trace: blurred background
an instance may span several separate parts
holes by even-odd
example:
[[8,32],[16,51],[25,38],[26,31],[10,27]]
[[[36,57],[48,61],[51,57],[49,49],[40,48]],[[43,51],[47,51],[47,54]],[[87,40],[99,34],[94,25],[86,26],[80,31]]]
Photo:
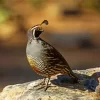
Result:
[[0,91],[1,91],[3,87],[7,85],[21,83],[35,80],[41,77],[34,72],[32,70],[28,63],[26,58],[27,30],[34,25],[41,23],[45,18],[49,21],[49,25],[43,27],[45,31],[41,36],[44,40],[48,42],[56,48],[64,57],[67,61],[73,70],[74,69],[84,69],[89,68],[96,67],[100,66],[100,0],[0,0]]

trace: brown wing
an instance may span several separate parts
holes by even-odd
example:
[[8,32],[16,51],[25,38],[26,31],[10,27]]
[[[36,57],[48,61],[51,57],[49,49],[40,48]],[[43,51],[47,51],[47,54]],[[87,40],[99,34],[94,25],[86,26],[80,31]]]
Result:
[[47,62],[48,66],[48,67],[51,71],[52,68],[54,71],[54,69],[59,71],[66,70],[68,72],[72,72],[72,71],[68,64],[64,58],[54,47],[47,43],[43,41],[42,46],[43,44],[44,48],[42,52],[42,57],[44,57],[46,62]]

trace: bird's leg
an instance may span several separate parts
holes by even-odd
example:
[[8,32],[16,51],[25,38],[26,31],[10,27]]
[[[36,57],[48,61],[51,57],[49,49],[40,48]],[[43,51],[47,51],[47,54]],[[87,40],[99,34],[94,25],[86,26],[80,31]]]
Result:
[[45,82],[46,78],[44,78],[44,80],[39,84],[37,85],[43,85],[37,89],[37,90],[41,89],[45,87],[45,88],[44,90],[46,91],[48,87],[48,84],[50,80],[50,78],[48,78],[46,85],[47,86],[45,86]]
[[46,76],[40,84],[41,85],[45,85],[45,84]]
[[45,91],[47,90],[49,81],[50,81],[50,77],[49,76],[46,84]]
[[45,84],[46,76],[43,81],[44,86]]
[[43,85],[41,86],[45,85],[45,82],[46,78],[44,78],[43,81],[34,86],[35,87],[36,87],[40,85]]

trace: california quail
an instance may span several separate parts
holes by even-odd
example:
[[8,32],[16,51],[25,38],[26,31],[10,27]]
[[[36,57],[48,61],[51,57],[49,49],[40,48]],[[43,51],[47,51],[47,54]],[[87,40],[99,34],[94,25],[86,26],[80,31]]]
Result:
[[47,89],[49,80],[50,80],[50,77],[54,75],[59,73],[67,75],[73,77],[71,78],[77,82],[78,82],[78,79],[72,71],[68,64],[61,54],[52,46],[40,38],[39,36],[43,31],[42,27],[41,25],[45,23],[47,26],[48,22],[49,21],[45,20],[40,24],[36,25],[29,29],[27,35],[28,35],[28,39],[26,51],[28,61],[33,70],[40,75],[41,75],[48,78],[48,80],[45,90]]

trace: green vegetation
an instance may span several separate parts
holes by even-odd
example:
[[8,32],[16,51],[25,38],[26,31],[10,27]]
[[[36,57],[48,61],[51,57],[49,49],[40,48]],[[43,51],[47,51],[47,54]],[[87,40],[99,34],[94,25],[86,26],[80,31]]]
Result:
[[8,18],[9,14],[8,10],[2,7],[0,7],[0,23],[4,22],[4,21]]

